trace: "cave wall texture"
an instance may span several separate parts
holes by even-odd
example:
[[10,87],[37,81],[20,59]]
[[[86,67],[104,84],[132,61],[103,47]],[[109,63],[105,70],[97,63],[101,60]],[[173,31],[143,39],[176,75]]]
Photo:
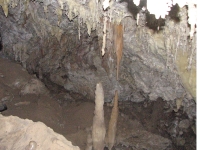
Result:
[[[48,87],[64,91],[66,94],[66,100],[72,99],[89,100],[94,100],[94,92],[96,83],[101,81],[104,87],[105,95],[105,101],[109,103],[113,99],[115,90],[118,89],[120,101],[125,101],[142,102],[148,99],[154,101],[160,98],[170,103],[175,107],[180,108],[181,105],[191,119],[195,116],[196,82],[196,33],[191,41],[188,37],[190,28],[187,21],[187,7],[180,8],[176,7],[164,21],[164,25],[157,21],[150,15],[146,17],[143,12],[140,12],[140,18],[136,21],[134,15],[122,16],[119,12],[118,19],[114,17],[116,22],[120,22],[123,26],[123,54],[119,72],[119,80],[116,79],[116,53],[114,50],[113,38],[114,34],[113,27],[116,23],[107,22],[107,32],[105,54],[102,58],[101,54],[103,27],[103,20],[101,16],[89,1],[82,1],[78,4],[76,1],[69,3],[62,4],[55,0],[43,2],[38,0],[32,1],[15,1],[7,7],[0,8],[0,31],[2,39],[3,51],[4,55],[18,62],[32,74],[36,74],[38,78],[45,82]],[[115,5],[120,11],[126,7],[123,3]],[[87,14],[92,12],[91,23],[87,20]],[[145,26],[145,16],[148,21],[148,26]],[[159,24],[159,30],[151,29],[152,26],[158,28]],[[77,9],[81,10],[79,15]]]

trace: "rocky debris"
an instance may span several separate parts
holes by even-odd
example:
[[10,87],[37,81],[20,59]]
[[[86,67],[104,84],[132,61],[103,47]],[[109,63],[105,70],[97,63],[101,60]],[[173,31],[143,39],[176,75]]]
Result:
[[0,140],[1,138],[0,145],[0,149],[5,150],[23,149],[28,150],[67,150],[79,150],[79,147],[75,146],[73,146],[71,142],[67,140],[61,135],[54,132],[51,128],[47,127],[44,123],[40,122],[34,122],[30,120],[26,119],[20,119],[19,117],[11,116],[6,117],[1,115],[0,116],[0,129],[1,127],[0,134]]
[[[170,122],[168,128],[167,126],[167,131],[170,136],[172,140],[175,145],[181,147],[185,147],[185,149],[195,149],[196,145],[195,138],[196,140],[196,131],[192,129],[195,125],[195,124],[192,120],[186,119],[182,119],[185,117],[178,116],[180,117],[175,117],[173,121]],[[184,114],[181,115],[184,116]],[[191,136],[188,136],[189,135]]]

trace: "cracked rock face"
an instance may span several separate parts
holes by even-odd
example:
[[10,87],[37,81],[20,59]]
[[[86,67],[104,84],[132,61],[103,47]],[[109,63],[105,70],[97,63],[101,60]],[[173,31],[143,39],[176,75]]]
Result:
[[[119,100],[126,101],[141,102],[147,100],[155,101],[160,98],[173,104],[173,108],[177,106],[176,100],[182,101],[178,104],[185,107],[185,110],[191,118],[195,117],[195,104],[194,100],[196,87],[195,82],[196,62],[195,58],[196,54],[196,40],[195,35],[191,42],[187,37],[189,30],[187,23],[187,13],[186,8],[181,8],[179,14],[181,21],[177,23],[168,17],[165,22],[165,26],[156,31],[143,26],[136,26],[136,21],[129,17],[123,19],[122,23],[124,27],[123,43],[124,43],[122,60],[120,65],[119,80],[116,80],[116,58],[112,43],[112,23],[107,30],[111,36],[106,37],[107,47],[105,56],[103,58],[100,51],[102,44],[102,40],[98,33],[94,31],[89,36],[85,25],[80,26],[81,38],[78,33],[79,29],[77,17],[70,21],[65,14],[65,10],[59,15],[58,9],[59,5],[56,1],[48,5],[48,13],[44,12],[43,4],[36,1],[28,4],[21,4],[14,8],[9,8],[8,17],[5,17],[3,10],[0,9],[0,21],[3,51],[4,55],[21,63],[31,74],[35,74],[50,88],[56,88],[69,94],[72,99],[77,99],[94,100],[94,91],[96,83],[101,81],[103,85],[105,93],[105,101],[110,102],[114,96],[114,92],[117,88],[119,92]],[[103,26],[103,22],[99,23]]]

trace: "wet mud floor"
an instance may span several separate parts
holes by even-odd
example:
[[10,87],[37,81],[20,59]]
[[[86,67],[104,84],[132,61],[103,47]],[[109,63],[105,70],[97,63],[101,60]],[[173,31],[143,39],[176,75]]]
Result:
[[[15,63],[6,59],[0,58],[0,102],[6,104],[8,109],[1,113],[6,116],[11,115],[30,119],[34,121],[39,121],[44,122],[47,126],[51,127],[54,131],[63,135],[75,145],[79,146],[83,150],[86,148],[88,131],[92,125],[93,114],[94,110],[94,102],[90,101],[68,101],[63,92],[57,93],[48,92],[44,89],[30,93],[22,92],[25,85],[33,79],[38,80],[34,75],[29,75],[26,70],[23,69],[20,64]],[[113,149],[120,150],[192,150],[196,149],[196,140],[194,123],[188,122],[188,118],[183,114],[181,109],[177,112],[171,110],[167,103],[160,99],[155,102],[149,102],[147,99],[144,103],[119,102],[119,106],[120,112],[119,116],[116,143]],[[104,111],[106,127],[108,124],[112,107],[105,103]],[[180,124],[181,121],[185,121],[181,127]]]

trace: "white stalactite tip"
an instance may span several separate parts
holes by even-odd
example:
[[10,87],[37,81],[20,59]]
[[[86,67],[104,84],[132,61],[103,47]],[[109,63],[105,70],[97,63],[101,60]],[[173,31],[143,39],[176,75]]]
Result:
[[140,17],[139,13],[137,13],[137,26],[139,22],[139,17]]
[[102,56],[104,56],[105,52],[104,48],[103,50],[102,48]]
[[102,55],[103,57],[105,53],[106,41],[106,28],[107,18],[105,15],[104,19],[104,23],[103,32],[103,39],[102,48],[101,53],[102,51]]
[[101,53],[102,51],[102,56],[104,56],[105,52],[106,39],[106,34],[104,34],[103,37],[103,41],[102,48]]

